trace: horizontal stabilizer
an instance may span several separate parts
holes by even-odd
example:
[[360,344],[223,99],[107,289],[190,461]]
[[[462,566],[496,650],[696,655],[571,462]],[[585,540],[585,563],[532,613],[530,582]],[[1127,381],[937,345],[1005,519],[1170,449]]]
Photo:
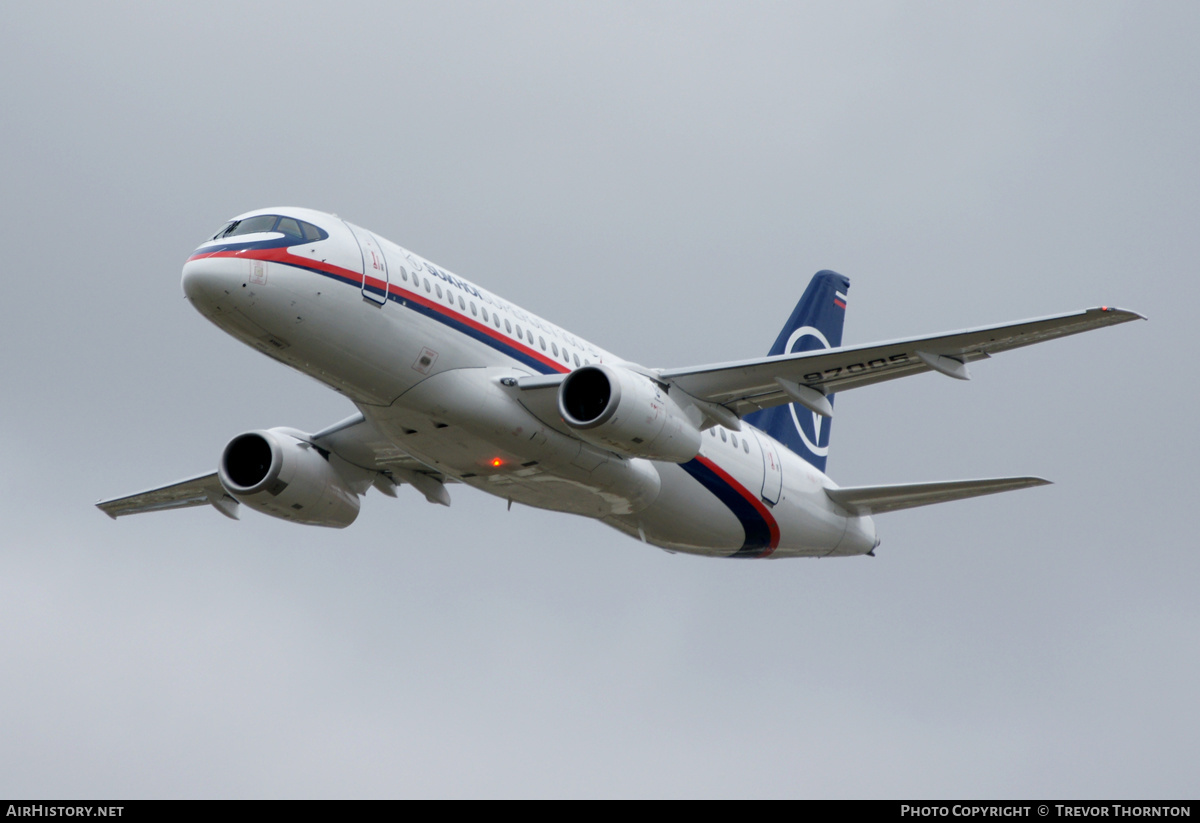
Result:
[[840,506],[855,514],[877,514],[996,493],[1049,484],[1047,480],[1035,477],[1013,477],[941,482],[838,488],[825,489],[827,496]]

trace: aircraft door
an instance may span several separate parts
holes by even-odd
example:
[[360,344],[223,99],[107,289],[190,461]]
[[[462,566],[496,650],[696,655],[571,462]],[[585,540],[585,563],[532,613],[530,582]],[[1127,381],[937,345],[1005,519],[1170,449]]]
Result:
[[361,289],[364,299],[381,306],[386,304],[389,276],[386,258],[378,242],[370,232],[347,222],[358,243],[361,252],[363,277]]
[[779,502],[782,486],[782,463],[780,457],[778,445],[769,437],[755,430],[756,438],[760,445],[764,468],[764,477],[761,497],[773,505]]

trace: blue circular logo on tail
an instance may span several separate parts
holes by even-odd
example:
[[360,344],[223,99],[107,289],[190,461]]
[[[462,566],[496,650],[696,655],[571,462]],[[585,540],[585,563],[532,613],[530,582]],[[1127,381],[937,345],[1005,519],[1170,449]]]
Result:
[[[796,431],[805,447],[814,455],[820,457],[827,457],[830,429],[830,420],[796,403],[792,403],[788,406]],[[828,340],[822,332],[813,326],[802,326],[793,331],[789,338],[785,349],[786,353],[794,353],[827,349],[831,348]]]

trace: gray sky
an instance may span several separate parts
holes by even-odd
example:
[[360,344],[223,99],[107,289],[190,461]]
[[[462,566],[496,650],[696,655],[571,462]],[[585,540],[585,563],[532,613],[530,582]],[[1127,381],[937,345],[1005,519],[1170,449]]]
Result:
[[[0,203],[10,268],[0,327],[5,356],[0,421],[8,433],[0,512],[0,797],[499,796],[1196,797],[1200,751],[1194,374],[1200,121],[1200,7],[1193,3],[637,3],[238,4],[178,8],[146,3],[14,5],[0,30]],[[828,471],[842,485],[1036,473],[1055,486],[879,517],[879,557],[824,561],[730,562],[668,555],[586,520],[522,508],[455,486],[452,509],[369,494],[358,522],[344,532],[301,528],[249,512],[236,524],[207,509],[108,521],[93,502],[213,468],[224,442],[244,430],[285,424],[313,431],[353,411],[342,398],[227,338],[183,301],[178,276],[187,253],[232,214],[275,204],[333,210],[627,358],[662,367],[763,355],[813,271],[831,267],[851,277],[848,344],[1113,304],[1149,315],[1143,322],[1008,354],[974,368],[970,385],[928,374],[841,397]]]

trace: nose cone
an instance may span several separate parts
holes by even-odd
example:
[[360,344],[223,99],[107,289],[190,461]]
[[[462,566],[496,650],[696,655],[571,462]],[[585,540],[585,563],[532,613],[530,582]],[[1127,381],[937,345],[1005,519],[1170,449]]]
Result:
[[186,296],[196,309],[206,316],[211,317],[231,308],[238,292],[246,282],[242,271],[245,267],[245,262],[223,258],[199,258],[190,260],[184,265],[182,275],[182,287]]

